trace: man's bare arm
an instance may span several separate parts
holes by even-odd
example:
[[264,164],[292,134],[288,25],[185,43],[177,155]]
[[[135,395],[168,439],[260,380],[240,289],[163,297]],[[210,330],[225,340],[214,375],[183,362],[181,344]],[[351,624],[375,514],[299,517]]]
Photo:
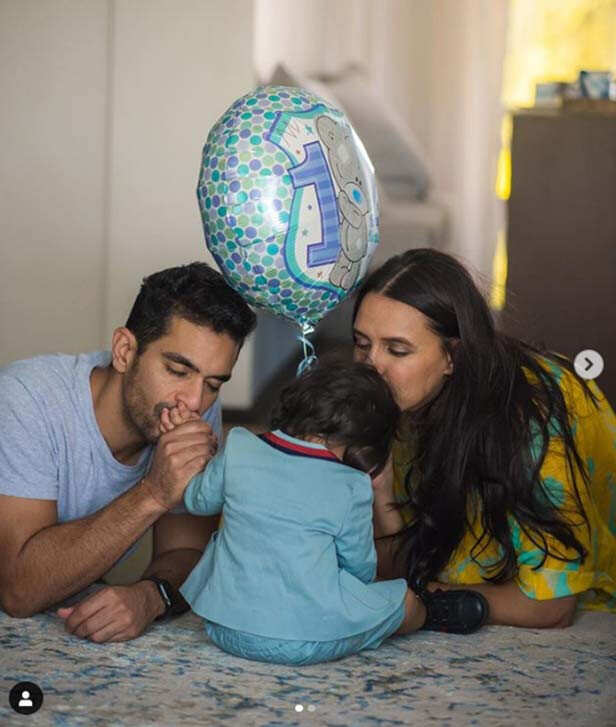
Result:
[[[98,643],[128,640],[138,637],[156,617],[164,613],[165,608],[157,587],[151,582],[142,580],[128,586],[111,586],[101,590],[72,607],[59,609],[58,615],[65,620],[65,627],[68,632],[80,638],[85,638]],[[201,518],[181,514],[165,514],[154,524],[154,552],[152,562],[144,575],[155,575],[168,581],[177,588],[196,564],[217,523],[217,518]],[[184,603],[185,611],[189,605]],[[183,612],[175,609],[175,613]]]
[[15,617],[30,616],[83,589],[105,573],[113,564],[165,511],[142,482],[97,512],[87,517],[62,524],[56,522],[56,501],[41,501],[0,495],[0,549],[3,554],[0,564],[0,603],[6,612]]
[[[187,577],[202,555],[212,535],[219,525],[220,515],[205,517],[192,515],[187,513],[182,514],[168,513],[159,519],[153,529],[153,549],[152,560],[143,575],[144,577],[152,575],[166,580],[177,590]],[[160,426],[161,434],[166,434],[188,421],[198,419],[198,415],[188,409],[181,401],[177,407],[163,409],[161,413]],[[187,610],[189,606],[184,602]]]
[[202,469],[213,453],[211,427],[202,421],[192,421],[161,437],[156,448],[150,473],[130,490],[91,516],[58,525],[55,501],[0,496],[0,551],[4,555],[0,561],[0,603],[6,612],[15,616],[29,616],[79,591],[102,575],[158,518],[179,502],[190,478]]
[[[151,575],[167,580],[177,590],[186,579],[201,557],[206,546],[219,523],[220,515],[201,517],[188,514],[166,514],[154,525],[153,554],[152,560],[144,573],[144,577]],[[184,601],[185,610],[189,610],[189,605]],[[155,585],[151,582],[150,588],[155,590]]]

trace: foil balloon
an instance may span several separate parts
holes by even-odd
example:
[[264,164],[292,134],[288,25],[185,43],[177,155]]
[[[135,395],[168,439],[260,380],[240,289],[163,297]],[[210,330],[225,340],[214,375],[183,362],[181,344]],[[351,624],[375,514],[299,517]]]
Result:
[[343,113],[307,91],[290,87],[263,86],[236,101],[212,128],[204,148],[197,192],[207,245],[230,285],[250,304],[297,323],[305,333],[357,287],[365,274],[371,257],[378,244],[378,206],[374,170],[362,144]]

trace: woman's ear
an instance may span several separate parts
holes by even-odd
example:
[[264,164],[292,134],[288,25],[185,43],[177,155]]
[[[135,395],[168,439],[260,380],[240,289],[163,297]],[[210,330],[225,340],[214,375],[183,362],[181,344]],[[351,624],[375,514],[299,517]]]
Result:
[[455,355],[455,351],[457,347],[460,343],[460,339],[456,338],[452,338],[447,340],[445,344],[446,363],[446,367],[444,371],[444,375],[452,375],[454,368],[454,364],[453,360]]
[[133,333],[127,327],[119,327],[114,330],[112,337],[112,346],[111,350],[112,358],[112,365],[117,372],[124,374],[130,369],[137,355],[137,341]]

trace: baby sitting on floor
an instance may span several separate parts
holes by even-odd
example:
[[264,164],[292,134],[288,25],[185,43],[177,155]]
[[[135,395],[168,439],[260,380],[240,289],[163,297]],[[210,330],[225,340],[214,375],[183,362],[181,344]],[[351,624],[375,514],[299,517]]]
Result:
[[409,633],[426,625],[426,606],[408,587],[405,579],[375,581],[376,561],[372,520],[372,480],[386,464],[400,413],[385,383],[373,368],[360,364],[318,365],[303,374],[283,391],[271,422],[274,430],[258,436],[238,426],[230,431],[225,446],[201,473],[191,480],[183,497],[188,512],[202,516],[223,512],[224,524],[212,537],[201,559],[180,589],[193,611],[205,619],[205,631],[213,642],[225,651],[247,659],[284,664],[309,664],[337,659],[367,649],[377,648],[389,635]]

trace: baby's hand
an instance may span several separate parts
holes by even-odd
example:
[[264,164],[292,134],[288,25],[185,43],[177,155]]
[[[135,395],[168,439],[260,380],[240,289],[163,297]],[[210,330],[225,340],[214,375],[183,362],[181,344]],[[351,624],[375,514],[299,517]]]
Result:
[[188,421],[200,419],[198,414],[190,410],[183,402],[179,402],[177,406],[169,408],[164,408],[161,413],[159,427],[161,435],[173,430],[178,426]]

